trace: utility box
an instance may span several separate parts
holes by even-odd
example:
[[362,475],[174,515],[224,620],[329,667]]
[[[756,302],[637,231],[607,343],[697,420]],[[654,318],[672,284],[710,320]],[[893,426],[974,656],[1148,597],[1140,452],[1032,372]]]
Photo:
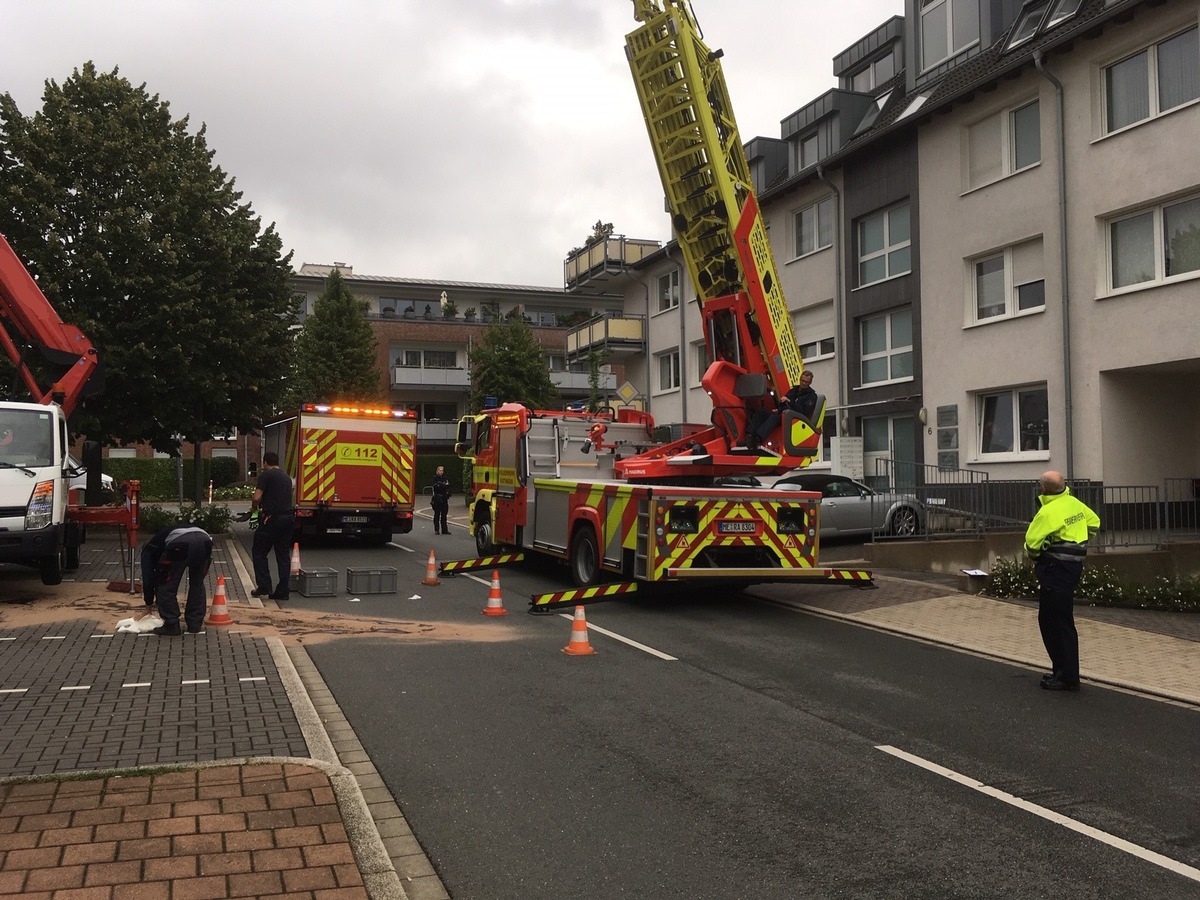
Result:
[[297,578],[296,591],[306,597],[316,597],[335,596],[337,589],[337,569],[322,567],[311,569],[301,569]]
[[397,569],[393,567],[374,567],[370,568],[354,567],[348,567],[346,571],[347,577],[347,593],[356,594],[395,593],[397,589]]

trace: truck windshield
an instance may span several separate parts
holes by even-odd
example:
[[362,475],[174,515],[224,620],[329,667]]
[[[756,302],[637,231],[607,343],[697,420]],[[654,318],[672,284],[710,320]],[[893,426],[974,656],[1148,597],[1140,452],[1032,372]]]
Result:
[[12,466],[50,466],[54,460],[54,417],[47,412],[36,410],[7,409],[0,418],[0,462],[5,462]]

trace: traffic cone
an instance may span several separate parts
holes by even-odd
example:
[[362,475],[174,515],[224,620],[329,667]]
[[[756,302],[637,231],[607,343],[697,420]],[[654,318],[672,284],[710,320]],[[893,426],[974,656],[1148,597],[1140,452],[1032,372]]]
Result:
[[292,551],[290,565],[290,572],[293,577],[298,577],[301,571],[301,567],[299,543],[295,541]]
[[216,589],[208,618],[205,623],[213,626],[230,625],[234,622],[228,612],[226,601],[225,581],[224,576],[217,576]]
[[420,584],[427,585],[439,585],[440,581],[437,576],[436,571],[436,561],[434,552],[431,548],[428,559],[426,575]]
[[501,616],[508,615],[502,604],[502,599],[499,581],[499,571],[494,569],[486,607],[482,611],[483,615],[496,616]]
[[569,655],[589,655],[597,653],[589,642],[584,610],[583,605],[576,605],[569,644],[561,651]]

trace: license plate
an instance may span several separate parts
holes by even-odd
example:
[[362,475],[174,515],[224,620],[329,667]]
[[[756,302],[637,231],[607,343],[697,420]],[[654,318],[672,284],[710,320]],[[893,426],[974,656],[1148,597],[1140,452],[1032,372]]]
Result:
[[720,521],[718,524],[718,533],[727,534],[753,534],[757,532],[757,523],[752,521]]
[[343,516],[342,521],[344,524],[349,523],[355,523],[360,524],[368,522],[368,517],[364,516]]

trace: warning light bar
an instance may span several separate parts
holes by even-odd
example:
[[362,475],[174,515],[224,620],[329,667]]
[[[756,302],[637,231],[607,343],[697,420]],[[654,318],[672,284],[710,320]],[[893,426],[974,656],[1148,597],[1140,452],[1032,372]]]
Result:
[[410,410],[348,405],[307,403],[302,405],[302,412],[335,415],[346,415],[373,416],[398,419],[409,418],[415,418],[416,414]]

